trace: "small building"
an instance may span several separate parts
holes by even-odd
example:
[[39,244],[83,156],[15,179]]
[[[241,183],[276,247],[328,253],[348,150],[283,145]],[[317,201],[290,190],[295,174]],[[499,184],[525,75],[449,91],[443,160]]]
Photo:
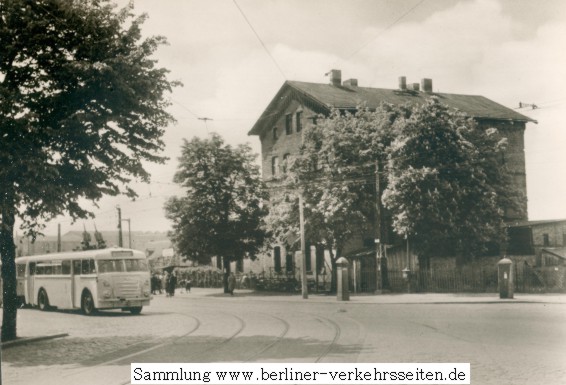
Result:
[[537,255],[537,266],[545,266],[544,262],[542,258],[543,250],[548,250],[544,254],[548,256],[552,255],[552,250],[559,250],[555,253],[560,254],[560,249],[566,248],[566,219],[557,219],[553,220],[523,221],[510,223],[508,227],[509,243],[508,253],[516,255]]

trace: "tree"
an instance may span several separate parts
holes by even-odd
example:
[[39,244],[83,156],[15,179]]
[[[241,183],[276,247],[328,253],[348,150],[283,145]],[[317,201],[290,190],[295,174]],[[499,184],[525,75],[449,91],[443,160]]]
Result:
[[177,249],[185,258],[202,263],[210,263],[212,257],[222,257],[225,271],[224,282],[224,292],[228,292],[227,285],[227,278],[230,272],[230,263],[248,257],[254,260],[258,251],[262,248],[266,234],[264,220],[266,209],[263,204],[268,196],[250,147],[246,144],[235,147],[227,145],[219,135],[213,134],[207,139],[194,138],[190,141],[184,140],[178,168],[173,181],[185,189],[185,195],[181,197],[172,197],[165,204],[166,215],[173,223],[173,229],[170,235]]
[[419,267],[427,269],[430,256],[446,253],[456,255],[458,266],[484,251],[489,242],[501,243],[504,239],[503,226],[506,210],[520,211],[519,194],[512,182],[512,176],[503,160],[507,142],[494,128],[484,130],[477,127],[473,119],[460,112],[450,110],[436,99],[431,99],[421,106],[414,107],[410,115],[397,121],[397,136],[390,149],[389,162],[389,184],[383,195],[383,202],[393,214],[393,227],[397,233],[409,237],[413,248],[419,256]]
[[169,104],[164,95],[177,84],[167,80],[167,70],[157,67],[152,55],[158,47],[166,42],[162,37],[141,38],[141,26],[145,17],[134,17],[130,7],[117,11],[109,0],[5,0],[0,3],[0,249],[4,287],[4,301],[2,335],[4,341],[16,338],[16,293],[14,227],[16,217],[21,218],[25,232],[35,238],[43,222],[65,211],[75,218],[93,217],[91,213],[80,205],[84,200],[95,202],[105,195],[125,194],[133,199],[136,195],[129,185],[134,180],[149,181],[149,174],[143,169],[143,161],[163,163],[166,158],[159,154],[164,146],[162,139],[164,127],[174,119],[164,110]]
[[272,202],[274,208],[269,222],[272,233],[278,236],[277,241],[285,243],[289,238],[287,234],[297,232],[298,210],[296,197],[302,192],[304,198],[305,238],[329,251],[333,271],[332,288],[335,289],[335,261],[342,256],[347,243],[356,237],[366,235],[378,228],[377,221],[381,221],[376,212],[376,164],[384,163],[387,155],[385,151],[391,141],[391,126],[399,112],[388,105],[383,105],[378,110],[373,112],[362,106],[354,114],[335,110],[326,118],[319,119],[319,124],[306,127],[303,134],[303,143],[300,156],[295,159],[285,182],[287,192]]

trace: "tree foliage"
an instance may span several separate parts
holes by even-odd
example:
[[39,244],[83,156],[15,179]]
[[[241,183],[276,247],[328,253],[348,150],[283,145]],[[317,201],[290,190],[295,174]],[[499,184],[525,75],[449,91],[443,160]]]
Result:
[[383,201],[393,214],[393,227],[398,234],[408,236],[414,249],[421,258],[421,265],[426,266],[428,257],[447,252],[465,259],[483,252],[489,242],[501,243],[504,239],[502,232],[506,209],[520,211],[519,195],[512,181],[512,176],[503,160],[507,144],[506,139],[501,137],[495,128],[479,129],[473,119],[460,112],[450,110],[434,98],[423,105],[414,107],[409,116],[398,120],[396,138],[389,150],[389,184],[383,195]]
[[304,198],[305,238],[312,244],[317,244],[329,251],[333,264],[341,255],[348,242],[354,238],[369,234],[373,239],[376,216],[376,164],[385,162],[387,155],[385,151],[391,141],[392,126],[398,111],[387,105],[383,105],[378,110],[373,112],[361,106],[355,114],[335,110],[326,118],[320,118],[318,124],[307,126],[303,132],[303,142],[300,156],[296,157],[284,182],[287,192],[272,200],[273,207],[269,222],[273,234],[277,235],[277,242],[289,244],[290,234],[298,233],[298,218],[297,193],[302,193]]
[[93,215],[80,206],[80,198],[95,202],[105,195],[125,194],[135,198],[135,192],[127,185],[134,180],[149,181],[149,176],[143,167],[143,161],[162,162],[166,159],[160,153],[164,146],[162,140],[163,130],[173,119],[165,110],[169,103],[164,96],[176,84],[167,80],[167,70],[160,68],[151,56],[166,39],[159,37],[142,38],[141,29],[145,16],[135,17],[130,7],[117,11],[109,0],[3,0],[0,4],[0,204],[1,210],[0,251],[2,255],[5,301],[2,335],[3,340],[15,338],[15,278],[13,229],[16,216],[22,220],[24,231],[34,237],[44,221],[66,211],[75,219]]
[[266,236],[264,220],[266,209],[263,203],[268,197],[260,175],[259,168],[255,163],[255,156],[248,145],[241,145],[234,147],[227,145],[219,135],[213,134],[207,139],[194,138],[190,141],[184,140],[178,170],[174,177],[174,182],[180,185],[185,191],[185,196],[170,198],[165,206],[166,215],[173,223],[173,230],[170,234],[177,250],[187,259],[203,263],[209,263],[212,257],[223,257],[227,274],[230,270],[230,262],[248,257],[255,259],[258,251],[263,245]]

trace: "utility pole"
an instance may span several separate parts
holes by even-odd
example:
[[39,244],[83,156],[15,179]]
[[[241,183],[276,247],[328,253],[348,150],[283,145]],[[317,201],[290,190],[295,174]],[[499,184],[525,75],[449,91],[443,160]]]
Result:
[[118,245],[119,247],[123,247],[122,228],[121,210],[120,206],[117,205],[116,207],[118,214],[118,231],[119,229]]
[[376,269],[377,287],[377,291],[380,292],[383,290],[382,267],[381,238],[381,224],[380,185],[380,175],[379,160],[375,160],[375,173],[376,177],[375,188],[376,193],[375,208],[376,212],[375,225],[375,233],[376,255]]
[[306,251],[305,249],[306,245],[305,238],[304,221],[304,217],[303,202],[302,191],[299,195],[299,204],[300,226],[300,240],[301,244],[302,264],[301,273],[302,295],[303,299],[308,299],[308,290],[306,272]]
[[208,135],[208,133],[207,121],[212,121],[213,119],[205,117],[201,117],[203,118],[198,118],[198,120],[200,120],[204,121],[205,125],[205,127]]
[[127,221],[128,223],[128,232],[129,246],[130,250],[132,247],[131,230],[130,224],[131,220],[129,218],[127,219],[122,219],[122,221]]
[[58,227],[57,245],[57,252],[61,252],[61,225],[59,222]]

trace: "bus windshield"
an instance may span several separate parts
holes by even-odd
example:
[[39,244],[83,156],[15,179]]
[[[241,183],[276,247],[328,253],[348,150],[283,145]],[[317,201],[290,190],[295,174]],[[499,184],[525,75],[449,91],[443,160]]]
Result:
[[98,273],[123,272],[145,272],[149,270],[147,261],[142,259],[110,259],[108,260],[101,260],[97,261],[98,265]]
[[126,271],[131,272],[144,271],[144,272],[149,270],[147,261],[142,259],[126,259],[124,260],[126,267]]
[[100,273],[117,272],[121,272],[125,271],[124,265],[123,264],[123,260],[119,259],[112,259],[110,260],[101,260],[97,261],[98,265],[98,272]]

